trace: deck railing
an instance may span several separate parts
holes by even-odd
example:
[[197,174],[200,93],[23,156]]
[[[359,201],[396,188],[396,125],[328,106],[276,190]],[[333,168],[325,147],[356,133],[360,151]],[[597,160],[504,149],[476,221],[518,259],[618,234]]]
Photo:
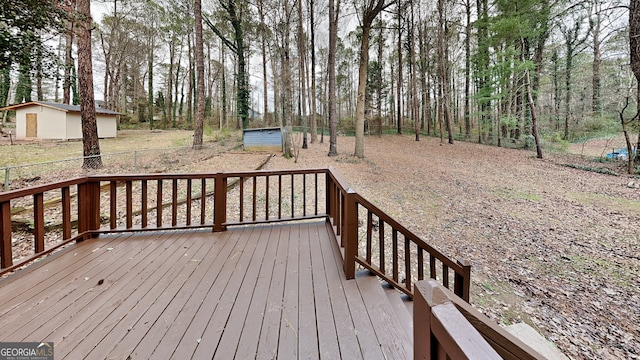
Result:
[[469,302],[471,264],[464,260],[454,262],[424,241],[352,189],[335,172],[329,171],[331,179],[329,192],[332,199],[329,213],[337,228],[337,234],[342,236],[345,257],[344,270],[347,278],[353,278],[356,263],[366,268],[408,296],[413,298],[413,283],[427,278],[437,279],[447,288],[453,287],[454,294]]
[[[104,175],[86,177],[19,190],[0,193],[0,273],[10,271],[71,241],[86,239],[101,233],[199,228],[210,228],[214,231],[224,231],[228,226],[254,224],[321,218],[330,220],[336,236],[344,250],[344,270],[347,278],[354,278],[356,264],[360,264],[408,295],[413,296],[413,283],[427,277],[438,279],[447,289],[453,284],[453,291],[465,301],[469,300],[470,266],[467,262],[453,262],[354,191],[333,169],[323,169],[260,171],[193,174]],[[14,247],[33,249],[30,256],[14,259]],[[55,233],[56,242],[45,242],[45,233]],[[21,224],[23,232],[17,231]]]

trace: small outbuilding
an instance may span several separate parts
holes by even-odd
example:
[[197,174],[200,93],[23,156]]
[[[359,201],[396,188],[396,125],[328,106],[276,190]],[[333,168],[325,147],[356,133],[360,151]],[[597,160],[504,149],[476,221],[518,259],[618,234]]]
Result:
[[283,140],[281,128],[257,128],[255,129],[247,129],[243,130],[243,143],[245,152],[246,151],[275,152],[283,151]]
[[[58,139],[65,140],[82,138],[82,132],[80,110],[80,106],[40,101],[34,101],[5,107],[0,110],[16,110],[16,139],[23,139],[32,138],[43,139]],[[99,138],[115,138],[117,135],[117,128],[118,118],[120,114],[117,112],[96,107],[96,118]]]

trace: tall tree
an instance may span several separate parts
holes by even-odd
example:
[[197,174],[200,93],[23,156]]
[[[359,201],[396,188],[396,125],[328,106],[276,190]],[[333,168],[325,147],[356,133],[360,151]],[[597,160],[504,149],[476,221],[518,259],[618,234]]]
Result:
[[362,31],[361,36],[360,53],[358,71],[358,85],[356,107],[356,114],[355,125],[356,135],[354,156],[364,158],[364,134],[365,112],[365,98],[369,53],[369,42],[371,29],[373,22],[380,12],[393,4],[396,0],[366,0],[360,9],[362,20],[360,26]]
[[592,23],[588,21],[589,28],[586,32],[583,27],[586,17],[582,9],[578,8],[573,13],[573,18],[559,26],[565,41],[565,95],[564,134],[563,139],[569,140],[569,121],[572,116],[572,101],[573,97],[572,80],[575,56],[581,51],[587,40],[590,32]]
[[78,24],[77,28],[78,36],[78,66],[81,118],[83,140],[84,168],[95,169],[102,167],[102,160],[100,155],[100,151],[95,108],[93,81],[91,34],[93,27],[90,9],[90,0],[78,0],[77,5],[77,12]]
[[329,0],[329,38],[328,61],[327,69],[328,71],[328,113],[330,129],[330,135],[329,156],[337,156],[337,126],[336,97],[336,61],[337,41],[338,23],[340,11],[340,0]]
[[244,4],[236,0],[220,0],[220,4],[225,12],[225,20],[229,22],[233,30],[233,41],[229,40],[218,27],[205,16],[203,16],[203,20],[214,33],[220,37],[222,41],[237,57],[237,75],[236,79],[237,87],[237,107],[238,115],[242,123],[243,128],[248,127],[249,113],[249,102],[250,96],[246,60],[248,48],[245,44],[243,18],[243,9],[238,6]]
[[194,5],[195,29],[195,49],[196,71],[196,76],[197,82],[196,86],[197,94],[197,107],[195,119],[193,148],[200,148],[203,144],[204,113],[205,107],[205,92],[204,69],[204,54],[203,37],[202,14],[202,5],[201,0],[195,0]]
[[[629,28],[630,50],[630,66],[636,80],[637,89],[636,90],[636,104],[640,104],[640,0],[631,0],[629,8]],[[633,157],[635,165],[640,165],[640,131],[639,131],[635,157],[633,156],[632,147],[628,136],[625,132],[630,165]],[[639,110],[634,119],[639,122],[638,117]],[[624,120],[621,115],[622,124],[624,129]],[[631,172],[633,166],[629,165],[629,172]]]

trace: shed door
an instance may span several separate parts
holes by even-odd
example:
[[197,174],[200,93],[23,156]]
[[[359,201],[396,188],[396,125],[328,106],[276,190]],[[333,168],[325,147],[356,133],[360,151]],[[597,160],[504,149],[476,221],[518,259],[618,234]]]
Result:
[[37,114],[35,113],[27,113],[26,116],[26,137],[37,137]]

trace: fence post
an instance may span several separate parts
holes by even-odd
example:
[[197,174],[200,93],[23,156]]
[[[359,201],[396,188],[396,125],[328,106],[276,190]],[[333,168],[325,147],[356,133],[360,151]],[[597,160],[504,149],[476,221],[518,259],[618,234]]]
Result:
[[12,258],[12,239],[11,216],[11,212],[10,201],[0,203],[0,268],[6,268],[13,265]]
[[10,167],[6,167],[5,170],[4,190],[5,191],[9,191],[10,179]]
[[227,185],[227,177],[223,174],[216,174],[215,178],[214,199],[214,224],[213,231],[218,232],[226,230],[226,226],[222,225],[226,223],[226,219]]
[[344,245],[344,258],[343,269],[347,279],[353,279],[355,276],[355,265],[358,254],[357,234],[358,226],[358,209],[356,199],[356,192],[350,188],[345,192],[344,219],[342,237],[342,242]]
[[454,284],[454,293],[463,299],[464,301],[469,302],[470,293],[471,271],[471,262],[465,259],[456,261],[463,269],[463,274],[459,274],[455,271]]

